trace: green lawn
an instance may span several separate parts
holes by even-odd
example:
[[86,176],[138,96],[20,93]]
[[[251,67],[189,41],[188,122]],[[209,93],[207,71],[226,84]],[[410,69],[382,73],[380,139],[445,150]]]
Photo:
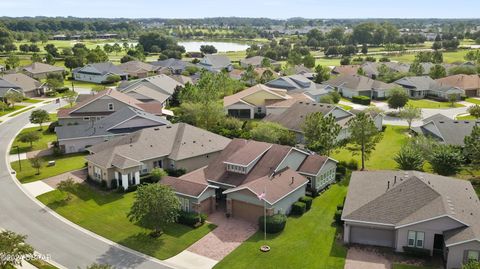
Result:
[[[402,145],[406,143],[408,139],[406,134],[408,127],[400,126],[392,126],[388,125],[385,129],[383,139],[377,144],[376,149],[371,155],[369,160],[367,160],[366,165],[366,170],[381,170],[396,169],[396,163],[393,158],[400,149]],[[333,156],[331,157],[339,161],[349,161],[353,159],[357,160],[360,168],[361,162],[361,156],[359,155],[352,156],[352,152],[345,148],[343,148],[331,155]]]
[[[34,127],[23,129],[15,139],[9,154],[16,154],[17,150],[16,146],[18,146],[21,154],[26,152],[47,149],[49,143],[57,140],[56,134],[48,132],[48,126],[42,126],[42,130],[38,127]],[[19,135],[29,132],[35,132],[33,131],[40,133],[40,140],[34,143],[32,147],[30,147],[30,143],[23,143],[18,140]]]
[[7,114],[11,113],[15,111],[17,111],[25,107],[26,106],[24,106],[17,105],[12,108],[13,107],[10,107],[7,109],[3,111],[0,110],[0,116],[3,116]]
[[45,261],[38,259],[34,259],[36,260],[29,260],[29,263],[33,265],[37,268],[42,269],[58,269],[58,268],[52,265]]
[[57,113],[49,113],[50,118],[50,122],[54,122],[59,120],[58,119]]
[[25,99],[21,102],[26,103],[31,103],[33,104],[38,103],[43,101],[44,100],[34,99],[27,98],[29,99]]
[[480,100],[475,98],[467,98],[465,101],[476,104],[480,105]]
[[347,105],[339,104],[335,104],[338,106],[348,111],[352,109],[354,108],[352,107]]
[[9,117],[13,117],[18,115],[29,110],[33,109],[35,107],[31,106],[29,107],[27,107],[27,108],[16,112],[8,116]]
[[[410,99],[408,103],[408,105],[410,105],[419,108],[452,108],[451,103],[447,102],[442,102],[425,99],[413,100],[415,99]],[[463,107],[463,105],[458,103],[455,103],[455,107],[457,108],[459,107]]]
[[312,206],[312,209],[301,217],[289,217],[285,229],[282,233],[267,236],[267,243],[271,248],[270,252],[264,253],[259,250],[259,247],[265,243],[263,233],[259,231],[251,237],[214,267],[218,269],[223,268],[233,269],[238,268],[306,268],[329,269],[343,269],[347,250],[338,240],[338,229],[333,223],[333,218],[337,205],[342,203],[347,191],[346,186],[333,185],[330,189],[315,199]]
[[212,224],[206,224],[196,229],[193,229],[187,226],[178,224],[171,224],[165,229],[165,233],[155,240],[149,236],[150,230],[133,224],[128,220],[127,215],[133,203],[135,193],[121,194],[113,192],[106,193],[98,191],[87,185],[81,185],[68,203],[64,202],[65,195],[57,190],[47,193],[37,197],[43,203],[64,217],[77,224],[97,234],[130,248],[160,259],[166,259],[179,253],[198,240],[216,227]]
[[[54,156],[47,156],[42,158],[44,162],[43,166],[40,171],[40,174],[37,175],[37,170],[31,167],[29,160],[21,160],[22,171],[20,172],[18,160],[11,163],[12,168],[17,172],[17,179],[22,183],[27,183],[51,177],[70,171],[77,170],[85,167],[85,161],[84,156],[87,155],[83,153],[74,154],[64,155],[58,157]],[[56,162],[55,166],[46,167],[47,162],[53,160],[57,161]]]
[[455,118],[458,120],[473,120],[477,119],[473,116],[471,115],[468,115],[464,116],[459,116]]

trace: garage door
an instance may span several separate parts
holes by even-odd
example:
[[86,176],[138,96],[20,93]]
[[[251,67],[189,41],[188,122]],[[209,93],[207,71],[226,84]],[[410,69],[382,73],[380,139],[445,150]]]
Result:
[[232,200],[232,216],[235,218],[243,219],[254,223],[258,223],[258,219],[261,215],[262,217],[264,213],[263,207],[256,205],[251,204],[236,200]]
[[379,246],[390,247],[394,247],[395,237],[395,230],[390,230],[371,228],[355,226],[350,226],[350,243],[354,243]]
[[477,96],[477,91],[476,89],[474,90],[466,90],[465,93],[467,97],[473,97]]

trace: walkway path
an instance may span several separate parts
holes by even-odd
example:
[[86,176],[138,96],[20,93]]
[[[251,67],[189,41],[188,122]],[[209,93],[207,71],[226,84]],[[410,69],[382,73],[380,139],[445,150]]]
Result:
[[33,197],[36,197],[43,194],[54,190],[60,182],[70,178],[76,182],[81,183],[85,181],[87,176],[87,169],[81,169],[69,172],[68,172],[52,177],[46,179],[28,183],[22,185]]
[[257,225],[242,220],[230,218],[226,218],[223,212],[215,212],[209,216],[208,222],[209,221],[217,225],[217,228],[189,247],[187,250],[214,260],[219,261],[226,256],[257,231]]
[[390,269],[391,265],[390,261],[384,256],[377,252],[371,250],[363,249],[356,247],[351,247],[348,251],[345,263],[344,269]]

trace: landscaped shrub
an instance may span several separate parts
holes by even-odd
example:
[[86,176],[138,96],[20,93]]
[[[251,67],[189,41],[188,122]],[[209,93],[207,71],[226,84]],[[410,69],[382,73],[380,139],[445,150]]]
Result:
[[307,196],[304,196],[300,198],[299,201],[305,203],[306,207],[306,211],[310,210],[310,209],[312,205],[313,200],[312,198]]
[[50,125],[48,127],[47,131],[50,133],[55,133],[55,128],[59,126],[60,126],[58,121],[57,121],[50,123]]
[[[268,216],[266,218],[266,232],[270,234],[278,233],[284,230],[286,223],[287,219],[286,215],[282,214],[274,214],[276,215]],[[259,217],[259,226],[261,231],[264,231],[265,225],[265,218],[266,217],[263,216]]]
[[303,215],[305,213],[306,209],[306,204],[302,202],[295,202],[292,206],[291,213],[295,215]]
[[204,214],[199,214],[194,212],[190,212],[180,211],[177,221],[178,223],[193,227],[198,227],[198,224],[203,224],[206,218],[206,215]]
[[343,210],[339,209],[335,212],[334,217],[335,223],[339,224],[340,226],[342,223],[342,222],[341,218]]
[[359,165],[357,161],[353,159],[352,159],[348,162],[344,161],[340,161],[337,167],[337,172],[339,172],[343,174],[346,174],[346,169],[353,170],[358,170]]
[[352,98],[352,102],[355,103],[368,106],[369,104],[370,106],[371,99],[369,97],[365,96],[353,96]]
[[64,93],[68,91],[69,91],[69,87],[63,87],[55,89],[56,92],[60,94]]
[[430,255],[430,251],[429,249],[419,248],[404,246],[403,245],[403,249],[406,254],[417,257],[429,257]]
[[358,170],[359,166],[358,161],[357,161],[353,159],[352,158],[349,162],[347,167],[351,170],[356,171],[354,170]]
[[110,185],[111,189],[112,189],[114,190],[118,188],[118,181],[115,179],[113,179],[110,184],[112,185]]
[[107,185],[108,185],[106,180],[101,180],[100,185],[101,189],[106,190],[107,189]]
[[133,192],[137,190],[138,185],[130,185],[130,187],[129,185],[125,191],[125,192],[129,193],[127,192]]
[[124,193],[125,192],[125,188],[123,186],[119,186],[116,191],[118,193]]
[[187,171],[183,168],[176,169],[170,168],[169,169],[165,169],[165,170],[168,174],[170,176],[175,177],[179,177],[185,174],[186,172]]

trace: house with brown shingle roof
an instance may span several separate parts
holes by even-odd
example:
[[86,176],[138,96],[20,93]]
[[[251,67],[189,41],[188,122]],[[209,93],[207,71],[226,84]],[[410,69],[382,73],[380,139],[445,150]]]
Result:
[[46,78],[48,74],[59,74],[63,75],[65,71],[65,69],[61,67],[51,65],[43,63],[35,62],[31,64],[31,65],[23,67],[22,70],[25,74],[33,78],[37,79],[41,79]]
[[45,87],[43,83],[22,73],[14,73],[10,74],[5,74],[0,76],[0,80],[5,81],[5,85],[6,83],[16,86],[14,87],[10,87],[16,89],[20,89],[23,94],[28,97],[33,97],[42,95],[45,91]]
[[358,172],[354,171],[351,176],[348,193],[345,202],[342,215],[342,219],[344,223],[344,242],[387,247],[399,252],[415,250],[425,251],[431,255],[435,252],[443,253],[445,264],[447,269],[459,268],[470,259],[479,260],[480,255],[480,201],[470,181],[415,171],[378,171]]
[[153,75],[161,68],[147,63],[141,62],[143,61],[133,60],[135,61],[131,61],[123,63],[118,66],[118,68],[129,75],[130,77],[135,78],[144,78]]
[[140,183],[140,175],[149,174],[153,168],[174,169],[184,169],[189,172],[205,166],[221,152],[229,144],[230,139],[184,123],[177,123],[143,129],[124,136],[114,138],[102,143],[86,148],[91,154],[86,157],[88,164],[88,175],[93,179],[99,181],[105,181],[109,187],[112,181],[116,181],[118,186],[126,187]]
[[129,107],[156,115],[161,116],[164,111],[162,104],[158,102],[152,102],[144,103],[130,96],[113,89],[108,89],[93,95],[91,95],[85,98],[79,103],[70,108],[65,108],[59,109],[57,113],[59,124],[63,126],[72,125],[90,124],[95,121],[99,120],[120,110],[125,107]]
[[381,81],[375,80],[368,77],[355,74],[353,75],[348,74],[344,74],[337,77],[331,79],[322,83],[322,84],[330,86],[337,89],[340,94],[344,97],[348,98],[352,98],[354,96],[366,96],[372,99],[379,99],[386,98],[389,90],[396,86],[393,84],[388,84]]
[[480,76],[475,74],[476,75],[470,75],[459,74],[437,79],[436,82],[443,86],[449,86],[459,88],[465,91],[465,96],[471,97],[480,96]]
[[[264,192],[267,214],[284,213],[289,214],[292,204],[308,191],[319,191],[329,186],[335,179],[336,161],[324,156],[319,156],[293,147],[241,139],[233,139],[207,166],[177,178],[169,178],[166,184],[172,186],[177,194],[183,197],[198,196],[209,188],[211,192],[215,193],[217,208],[235,218],[240,218],[255,222],[263,215],[263,202],[257,197]],[[190,211],[199,212],[205,212],[206,205],[200,206],[205,199],[201,200],[191,200]],[[203,188],[197,185],[191,183],[203,184]],[[159,184],[165,184],[162,180]]]

